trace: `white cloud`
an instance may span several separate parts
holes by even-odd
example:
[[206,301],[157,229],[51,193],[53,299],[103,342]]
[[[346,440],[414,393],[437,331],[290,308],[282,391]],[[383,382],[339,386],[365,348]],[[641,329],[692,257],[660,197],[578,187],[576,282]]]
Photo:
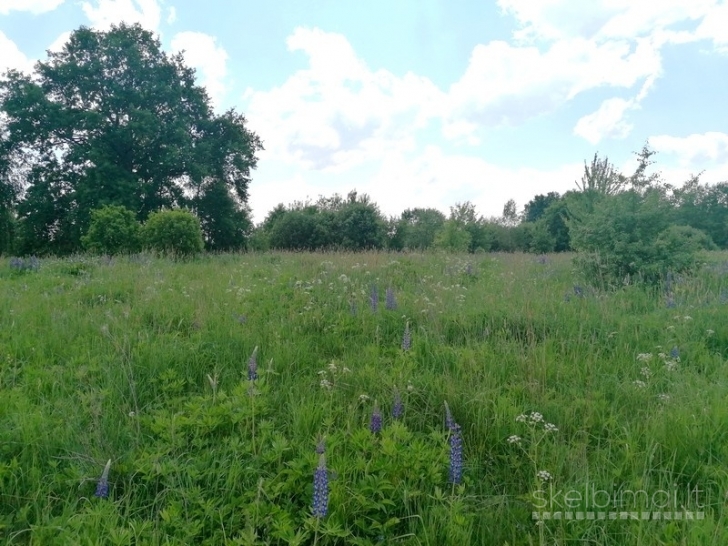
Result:
[[728,167],[728,134],[720,132],[707,132],[700,134],[694,134],[684,137],[678,137],[666,135],[661,135],[650,137],[650,143],[653,148],[660,152],[677,156],[679,165],[683,167],[702,165],[713,163],[717,167]]
[[372,71],[357,55],[344,36],[315,29],[298,28],[288,39],[287,44],[290,51],[303,51],[308,57],[310,66],[293,74],[280,86],[267,91],[248,90],[244,98],[249,104],[245,109],[252,129],[264,136],[267,157],[301,164],[311,169],[343,170],[393,150],[407,151],[414,147],[414,131],[424,127],[442,108],[443,93],[427,79],[408,73],[401,78],[385,70]]
[[86,1],[82,3],[83,11],[93,27],[104,30],[122,22],[129,24],[138,23],[148,30],[157,31],[161,20],[161,7],[157,0],[96,0],[92,2]]
[[604,101],[596,111],[579,119],[574,129],[574,133],[593,144],[598,144],[604,137],[619,138],[624,138],[631,132],[633,125],[627,122],[624,117],[626,111],[635,107],[634,101],[617,98],[613,98]]
[[661,73],[661,59],[658,51],[649,40],[642,40],[633,49],[628,42],[618,41],[600,44],[581,38],[571,38],[555,42],[544,52],[535,46],[517,47],[501,41],[475,46],[465,73],[451,88],[448,97],[451,123],[466,122],[471,129],[481,126],[517,125],[532,117],[552,111],[568,100],[585,91],[603,86],[630,88],[642,81],[653,80]]
[[71,31],[65,31],[58,36],[51,44],[47,49],[52,52],[60,52],[65,45],[68,41],[71,35]]
[[227,90],[225,79],[227,75],[227,64],[228,56],[224,48],[218,45],[215,37],[199,32],[187,32],[176,33],[171,43],[172,50],[176,53],[184,50],[184,56],[186,64],[197,69],[199,83],[206,88],[214,104],[219,105]]
[[38,14],[54,10],[64,3],[65,0],[0,0],[0,14],[6,15],[12,11],[28,11],[34,14]]
[[168,15],[166,21],[168,25],[171,25],[175,23],[177,19],[177,15],[176,8],[172,6],[168,8]]
[[656,32],[664,31],[673,25],[690,21],[699,22],[721,8],[720,0],[664,0],[657,2],[650,0],[594,0],[587,2],[580,0],[543,0],[536,2],[529,0],[498,0],[498,4],[505,13],[512,14],[522,27],[514,34],[517,39],[536,39],[557,40],[577,37],[601,40],[629,38],[652,35]]
[[33,61],[27,58],[23,52],[19,49],[15,43],[11,40],[0,30],[0,52],[3,52],[0,56],[0,73],[4,73],[5,71],[10,69],[19,70],[26,73],[32,71],[33,65]]

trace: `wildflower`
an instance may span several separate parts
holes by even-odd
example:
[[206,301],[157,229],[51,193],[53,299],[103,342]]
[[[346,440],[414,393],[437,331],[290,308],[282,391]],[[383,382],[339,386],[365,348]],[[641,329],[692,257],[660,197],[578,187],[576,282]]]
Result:
[[473,268],[471,263],[468,263],[466,269],[466,273],[468,276],[472,276],[474,273]]
[[414,391],[414,387],[411,383],[407,385],[407,390],[408,392],[412,392]]
[[403,416],[404,408],[402,400],[399,392],[395,386],[394,397],[394,402],[392,412],[392,417],[395,419],[399,419]]
[[411,346],[411,334],[409,326],[409,322],[407,322],[405,328],[403,335],[402,342],[402,351],[406,351],[410,350]]
[[377,287],[376,285],[372,285],[372,287],[370,295],[370,305],[371,307],[373,312],[376,312],[377,310],[379,300],[379,296],[378,292]]
[[514,435],[512,435],[507,438],[507,443],[512,444],[520,444],[520,443],[522,439],[520,436]]
[[111,464],[111,459],[109,459],[106,464],[99,480],[96,487],[95,496],[99,498],[108,498],[109,492],[108,476]]
[[319,462],[314,474],[314,492],[312,509],[314,518],[322,518],[327,515],[328,507],[329,486],[328,481],[328,472],[326,466],[325,456],[322,452],[319,456]]
[[675,361],[669,360],[665,362],[665,369],[668,371],[674,371],[677,367],[677,362]]
[[386,297],[385,306],[387,310],[395,310],[397,306],[393,289],[389,286],[386,291]]
[[463,453],[462,438],[460,434],[460,426],[454,422],[451,428],[452,433],[449,440],[450,446],[450,465],[449,472],[450,482],[454,484],[458,484],[461,482],[463,469]]
[[370,430],[373,434],[377,434],[381,432],[382,424],[382,417],[381,412],[376,402],[373,410],[370,421]]
[[552,423],[546,423],[545,422],[544,427],[545,432],[558,432],[559,429]]
[[670,352],[670,356],[673,360],[678,361],[680,360],[680,354],[678,346],[674,346]]
[[706,334],[709,336],[713,335],[715,332],[715,331],[711,329],[707,329],[709,330],[706,330]]
[[641,389],[643,389],[647,387],[647,385],[644,381],[640,380],[636,380],[632,383],[636,386]]
[[448,404],[445,401],[444,406],[445,404],[446,418],[446,425],[448,429],[452,431],[453,430],[458,426],[453,417]]
[[580,286],[576,285],[575,284],[573,288],[574,290],[574,294],[578,297],[583,297],[584,293],[582,288]]
[[361,402],[365,402],[369,400],[371,398],[366,394],[361,394],[359,397],[359,401]]
[[523,414],[520,415],[515,418],[516,422],[525,423],[527,419],[527,415]]
[[657,395],[657,396],[660,401],[665,402],[669,401],[671,397],[670,396],[670,395],[665,393],[661,393]]
[[683,320],[686,321],[691,321],[693,320],[691,316],[686,316],[688,315],[684,316],[683,315]]
[[637,361],[644,362],[651,360],[653,356],[652,353],[641,353],[637,355]]
[[257,373],[257,355],[258,347],[256,346],[253,351],[249,359],[248,364],[248,380],[252,381],[256,380],[258,376]]
[[543,417],[541,413],[537,412],[531,412],[528,418],[529,418],[529,424],[535,424],[542,423],[543,421]]
[[325,451],[325,439],[323,436],[319,436],[317,439],[316,449],[316,453],[320,455],[324,453]]
[[323,388],[329,390],[333,387],[331,386],[333,386],[331,382],[325,378],[323,379],[321,379],[320,384],[321,388]]
[[641,375],[646,378],[649,379],[651,376],[651,372],[650,368],[646,367],[643,367],[641,370]]
[[328,365],[328,369],[333,373],[334,373],[337,371],[337,367],[335,361],[331,361]]
[[554,478],[553,477],[548,471],[545,470],[541,470],[537,472],[537,478],[543,482],[550,481]]

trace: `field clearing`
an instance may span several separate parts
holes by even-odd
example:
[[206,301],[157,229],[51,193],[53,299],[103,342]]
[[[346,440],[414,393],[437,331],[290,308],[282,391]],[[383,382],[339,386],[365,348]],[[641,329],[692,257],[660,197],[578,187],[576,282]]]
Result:
[[[569,255],[479,254],[268,254],[207,256],[187,263],[148,257],[42,260],[39,272],[14,273],[4,262],[0,271],[0,542],[11,544],[419,544],[435,546],[559,544],[728,545],[728,271],[726,254],[714,253],[700,274],[652,291],[633,286],[609,294],[576,285]],[[317,448],[324,449],[329,493],[325,517],[313,517],[314,473],[321,460]],[[462,481],[452,484],[452,428],[446,422],[445,402],[459,426],[463,449]],[[100,475],[110,458],[108,499],[95,496]],[[381,409],[382,431],[371,432],[374,408]],[[411,348],[403,348],[404,329],[410,329]],[[398,396],[404,414],[391,416]],[[387,310],[387,288],[397,303]],[[376,311],[371,304],[373,287],[379,296]],[[254,371],[248,365],[256,347]]]

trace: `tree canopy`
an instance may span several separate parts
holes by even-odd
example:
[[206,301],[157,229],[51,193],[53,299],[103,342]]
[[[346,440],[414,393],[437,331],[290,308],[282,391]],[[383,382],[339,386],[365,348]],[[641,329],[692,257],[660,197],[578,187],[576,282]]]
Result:
[[195,84],[195,71],[184,64],[182,56],[165,54],[158,39],[140,26],[122,24],[104,32],[82,27],[73,33],[61,51],[48,53],[48,60],[36,63],[32,76],[10,70],[0,81],[0,208],[17,204],[22,251],[63,253],[76,251],[91,219],[91,211],[106,205],[120,205],[132,210],[140,221],[159,209],[187,206],[202,214],[208,246],[228,248],[242,243],[237,223],[244,214],[250,180],[263,142],[247,128],[244,116],[232,110],[215,116],[205,89]]

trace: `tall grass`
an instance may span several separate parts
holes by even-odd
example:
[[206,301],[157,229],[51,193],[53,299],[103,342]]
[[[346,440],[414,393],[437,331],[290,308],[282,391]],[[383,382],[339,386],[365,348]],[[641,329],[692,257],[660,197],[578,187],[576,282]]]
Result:
[[[672,280],[671,296],[631,286],[606,294],[575,285],[569,256],[551,256],[544,263],[526,255],[277,254],[210,256],[186,263],[141,256],[109,259],[42,260],[39,271],[16,271],[4,263],[0,272],[0,541],[9,544],[464,544],[699,544],[727,545],[726,514],[728,443],[728,278],[720,255],[696,277]],[[461,483],[449,483],[450,432],[445,422],[445,402],[461,430],[464,469]],[[313,510],[314,474],[324,460],[329,491],[327,511]],[[108,498],[94,496],[108,458],[111,462]],[[374,404],[381,410],[383,429],[371,432]],[[250,381],[247,366],[256,346],[257,379]],[[370,305],[373,286],[381,299],[375,312]],[[562,519],[540,520],[546,512],[563,512]],[[401,343],[408,323],[411,340],[409,351]],[[391,416],[397,394],[404,414]],[[383,305],[388,287],[396,309]]]

